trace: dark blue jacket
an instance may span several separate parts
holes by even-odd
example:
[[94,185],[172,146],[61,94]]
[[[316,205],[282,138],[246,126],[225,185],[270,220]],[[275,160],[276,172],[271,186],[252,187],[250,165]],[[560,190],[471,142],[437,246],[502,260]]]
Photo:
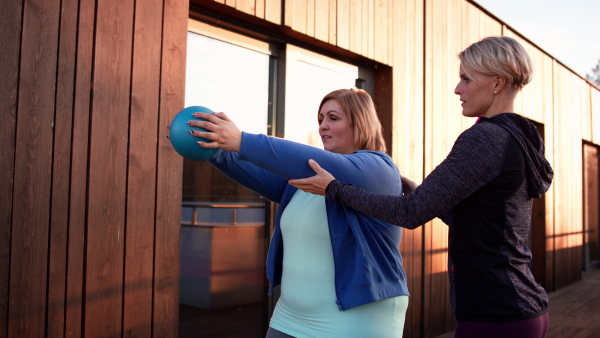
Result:
[[[400,175],[391,158],[386,153],[371,151],[359,151],[349,155],[333,153],[315,147],[263,135],[243,133],[240,153],[220,151],[208,161],[227,176],[271,201],[280,204],[267,259],[267,276],[271,284],[269,294],[281,283],[283,254],[284,250],[280,226],[280,221],[282,213],[297,189],[286,183],[289,179],[309,177],[315,174],[308,164],[308,159],[314,159],[325,169],[341,180],[351,183],[360,188],[382,194],[402,195]],[[401,238],[401,228],[392,225],[367,216],[352,209],[337,205],[326,198],[326,207],[335,265],[335,281],[338,307],[341,311],[360,305],[395,296],[408,295],[405,273],[402,266],[402,259],[398,249]]]

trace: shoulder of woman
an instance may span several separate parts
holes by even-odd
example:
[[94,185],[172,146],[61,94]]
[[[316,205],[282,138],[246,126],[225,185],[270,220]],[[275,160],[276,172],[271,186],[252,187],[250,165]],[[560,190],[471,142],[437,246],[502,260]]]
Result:
[[460,156],[480,156],[485,153],[487,158],[501,156],[510,136],[508,132],[501,127],[492,123],[480,122],[461,133],[452,147],[452,154]]
[[493,123],[483,121],[478,123],[467,129],[460,134],[459,139],[464,138],[468,139],[485,140],[500,140],[497,138],[503,138],[509,135],[505,129],[498,125]]
[[386,153],[380,151],[362,150],[361,150],[349,155],[355,158],[364,160],[365,161],[381,161],[384,163],[395,167],[395,163],[394,163],[392,158]]
[[368,191],[375,192],[380,194],[395,195],[401,194],[401,183],[399,170],[389,155],[383,152],[377,151],[361,150],[349,155],[354,165],[361,174],[353,177],[354,181],[350,182],[357,187]]

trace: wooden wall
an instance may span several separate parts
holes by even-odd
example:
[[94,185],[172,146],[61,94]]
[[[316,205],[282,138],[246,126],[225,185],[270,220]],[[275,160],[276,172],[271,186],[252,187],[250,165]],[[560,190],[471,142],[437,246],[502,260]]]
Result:
[[[391,12],[394,17],[392,30],[394,39],[393,47],[392,70],[393,94],[392,157],[399,166],[401,174],[419,181],[423,177],[424,169],[423,155],[424,147],[424,117],[423,113],[424,105],[424,40],[424,0],[411,0],[409,1],[393,1],[393,12]],[[424,242],[424,226],[411,231],[404,230],[400,248],[403,256],[403,266],[407,275],[409,291],[411,295],[409,310],[406,315],[405,322],[405,337],[420,337],[425,323],[423,314],[430,311],[430,307],[424,306],[422,294],[430,288],[424,284],[424,265],[427,258],[422,254],[426,246]],[[401,115],[397,112],[406,112]]]
[[[349,51],[392,67],[393,79],[393,157],[403,174],[419,181],[444,159],[457,136],[475,121],[462,117],[457,97],[453,92],[458,80],[458,53],[470,44],[486,36],[495,35],[511,36],[523,44],[533,60],[535,69],[533,82],[526,87],[516,101],[516,112],[544,125],[547,157],[557,173],[554,183],[544,200],[546,229],[545,284],[550,292],[581,279],[582,263],[582,199],[580,187],[582,183],[582,140],[599,143],[600,121],[592,116],[598,112],[600,92],[535,45],[472,2],[463,0],[429,0],[379,1],[357,0],[300,1],[284,0],[281,24],[310,38],[315,38],[339,48],[341,53]],[[453,318],[448,300],[447,263],[447,228],[437,219],[419,229],[405,232],[401,248],[412,294],[407,320],[407,336],[432,337],[453,328]],[[249,14],[247,1],[219,1]],[[259,8],[265,6],[270,0],[249,1]],[[277,24],[275,19],[264,18]]]
[[184,74],[188,4],[182,1],[162,0],[135,1],[43,0],[21,1],[2,1],[0,15],[0,41],[4,51],[0,53],[1,109],[3,118],[0,164],[1,179],[0,226],[0,337],[141,336],[173,337],[177,336],[179,231],[181,180],[181,158],[175,155],[165,137],[165,126],[183,105]]
[[[117,1],[67,0],[15,0],[0,3],[0,110],[4,116],[0,137],[0,337],[33,336],[144,336],[173,337],[177,336],[181,178],[182,162],[165,139],[164,127],[183,105],[187,20],[190,2],[182,0]],[[546,285],[550,292],[582,278],[582,140],[600,145],[600,91],[507,26],[468,0],[191,0],[194,6],[206,7],[251,33],[254,26],[263,35],[270,31],[358,62],[372,60],[391,69],[393,129],[392,155],[404,175],[419,181],[444,159],[458,134],[474,122],[461,116],[458,98],[453,92],[458,79],[458,51],[488,34],[516,37],[530,53],[535,65],[534,81],[525,88],[515,104],[517,112],[545,126],[546,154],[556,172],[555,182],[546,197]],[[401,247],[411,293],[405,337],[434,337],[452,328],[454,323],[448,300],[447,263],[447,228],[437,219],[414,231],[405,231]]]

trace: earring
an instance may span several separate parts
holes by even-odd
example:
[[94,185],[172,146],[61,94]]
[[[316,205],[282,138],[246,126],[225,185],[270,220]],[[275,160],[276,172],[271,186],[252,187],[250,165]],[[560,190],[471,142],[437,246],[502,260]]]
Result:
[[497,95],[498,94],[497,91],[492,92],[495,94],[493,95]]

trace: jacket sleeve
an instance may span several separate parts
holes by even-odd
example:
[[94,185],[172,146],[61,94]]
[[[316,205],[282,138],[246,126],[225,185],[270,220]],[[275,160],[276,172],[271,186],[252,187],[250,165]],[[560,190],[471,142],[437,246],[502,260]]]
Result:
[[367,151],[360,151],[347,155],[334,153],[312,146],[260,134],[243,133],[239,159],[252,163],[287,180],[315,176],[314,172],[308,164],[308,159],[313,159],[318,162],[320,166],[331,173],[337,178],[365,190],[390,195],[402,195],[399,171],[389,156],[383,152]]
[[337,203],[354,209],[375,218],[410,229],[414,229],[436,217],[444,217],[444,221],[448,224],[453,223],[447,218],[452,216],[452,208],[500,174],[504,155],[504,146],[508,137],[506,133],[498,134],[482,128],[471,128],[460,135],[447,158],[430,173],[419,187],[408,196],[386,196],[365,191],[344,183],[341,179],[331,182],[327,188],[327,197]]
[[267,199],[276,203],[280,203],[284,191],[287,184],[287,180],[268,171],[258,167],[250,162],[240,160],[238,153],[220,150],[212,157],[207,161],[211,164],[225,175],[236,182],[257,193]]

